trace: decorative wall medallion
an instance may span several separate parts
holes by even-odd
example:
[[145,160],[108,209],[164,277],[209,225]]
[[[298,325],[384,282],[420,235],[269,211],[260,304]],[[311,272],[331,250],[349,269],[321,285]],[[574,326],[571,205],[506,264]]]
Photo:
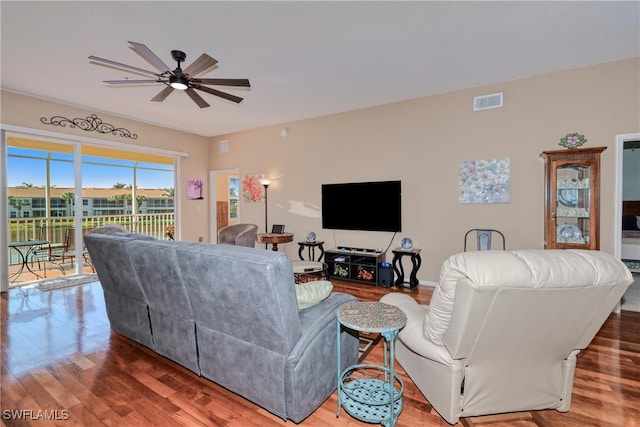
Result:
[[70,119],[60,116],[53,116],[49,119],[43,117],[39,120],[44,124],[45,124],[63,127],[69,126],[71,128],[79,128],[86,131],[95,131],[104,134],[110,134],[124,138],[137,139],[137,135],[124,128],[116,128],[114,125],[104,122],[94,114],[93,114],[85,118],[78,118]]

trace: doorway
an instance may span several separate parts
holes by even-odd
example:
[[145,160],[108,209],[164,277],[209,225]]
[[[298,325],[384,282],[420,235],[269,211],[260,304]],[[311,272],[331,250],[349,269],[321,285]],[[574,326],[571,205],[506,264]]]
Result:
[[239,201],[240,193],[239,169],[238,168],[213,171],[210,172],[210,196],[211,204],[210,208],[211,216],[210,220],[211,226],[210,243],[217,243],[217,233],[219,229],[225,226],[235,224],[240,222],[240,205]]
[[640,221],[640,134],[618,135],[616,143],[616,194],[615,227],[616,233],[614,241],[615,256],[623,261],[633,273],[634,281],[623,297],[620,305],[621,309],[640,312],[640,233],[638,221]]

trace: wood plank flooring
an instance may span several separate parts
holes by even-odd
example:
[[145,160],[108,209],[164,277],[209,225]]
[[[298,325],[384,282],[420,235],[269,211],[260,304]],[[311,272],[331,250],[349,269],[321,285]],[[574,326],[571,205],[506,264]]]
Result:
[[[280,419],[251,403],[110,330],[99,282],[45,293],[34,289],[13,289],[1,295],[1,411],[0,426],[224,426],[237,427],[296,425]],[[571,410],[568,414],[551,410],[515,417],[496,417],[474,421],[474,425],[509,426],[531,426],[536,419],[549,426],[640,426],[640,313],[624,311],[620,314],[612,314],[589,348],[579,354]],[[405,405],[397,423],[400,427],[448,425],[430,406],[398,364],[397,370],[405,381]],[[305,426],[367,426],[343,412],[336,418],[337,401],[335,391],[321,407],[301,424]],[[353,283],[335,281],[335,290],[350,293],[364,301],[375,301],[391,290]],[[420,302],[428,304],[432,289],[421,286],[418,292],[400,291],[410,293]],[[377,345],[365,360],[374,363],[382,363],[382,345]]]

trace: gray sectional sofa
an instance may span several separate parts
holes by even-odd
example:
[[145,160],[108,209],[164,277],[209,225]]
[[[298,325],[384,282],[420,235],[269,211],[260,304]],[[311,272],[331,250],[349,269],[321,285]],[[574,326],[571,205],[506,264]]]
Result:
[[[100,229],[85,236],[85,242],[104,291],[107,313],[112,329],[255,403],[283,419],[299,423],[319,407],[336,389],[336,309],[344,303],[355,300],[353,296],[341,293],[333,293],[321,303],[303,310],[298,309],[292,265],[285,254],[261,249],[234,246],[157,240],[147,236],[118,231],[111,226],[107,233]],[[341,370],[358,362],[358,337],[342,331],[341,342]]]

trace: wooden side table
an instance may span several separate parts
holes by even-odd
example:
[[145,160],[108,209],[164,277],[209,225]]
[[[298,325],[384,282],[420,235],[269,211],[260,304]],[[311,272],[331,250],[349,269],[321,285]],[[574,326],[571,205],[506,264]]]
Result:
[[[305,246],[308,250],[308,260],[311,261],[322,261],[324,253],[324,249],[323,247],[324,241],[316,241],[312,242],[306,241],[298,241],[299,248],[298,253],[300,260],[304,260],[303,253]],[[318,247],[320,251],[320,253],[317,260],[315,258],[315,248]]]
[[[349,302],[339,307],[337,311],[337,333],[338,403],[337,418],[342,407],[353,417],[369,423],[379,423],[386,427],[394,427],[403,407],[403,397],[404,385],[401,377],[395,375],[395,340],[399,331],[406,325],[406,315],[398,308],[388,304],[377,302]],[[359,364],[351,366],[340,372],[341,361],[340,345],[341,326],[360,332],[379,333],[384,337],[384,366],[373,364]]]
[[256,237],[257,242],[267,244],[272,244],[272,251],[278,251],[277,245],[281,243],[287,243],[293,241],[293,233],[263,233],[261,234],[257,234]]
[[417,273],[421,265],[420,249],[413,248],[415,249],[406,250],[401,248],[397,248],[392,251],[394,255],[393,260],[393,268],[397,275],[397,278],[395,282],[395,286],[400,287],[404,287],[404,269],[402,263],[402,257],[406,255],[411,257],[412,267],[409,283],[411,290],[415,290],[418,285]]

